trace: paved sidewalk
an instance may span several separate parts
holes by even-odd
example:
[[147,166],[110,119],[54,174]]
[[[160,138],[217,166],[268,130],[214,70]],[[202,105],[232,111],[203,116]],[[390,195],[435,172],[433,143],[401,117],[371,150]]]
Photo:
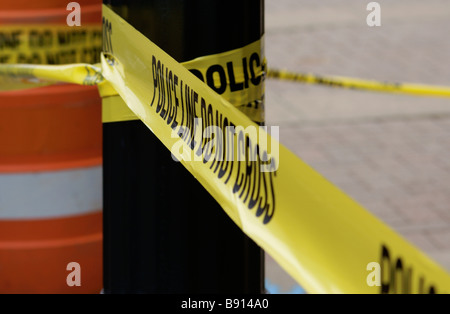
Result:
[[[266,83],[266,119],[269,125],[280,125],[280,141],[300,157],[365,207],[426,253],[450,272],[450,99],[418,97],[336,89],[268,79]],[[366,23],[368,1],[354,0],[266,0],[266,24],[265,49],[269,67],[321,74],[350,76],[368,79],[443,85],[450,86],[450,2],[446,0],[412,0],[378,1],[381,6],[381,27],[369,27]],[[279,292],[289,292],[295,284],[268,255],[266,264],[268,281],[280,286]]]

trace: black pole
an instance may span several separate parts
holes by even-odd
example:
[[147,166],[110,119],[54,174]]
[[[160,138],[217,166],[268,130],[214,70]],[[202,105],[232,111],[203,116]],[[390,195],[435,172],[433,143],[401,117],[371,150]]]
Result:
[[[170,152],[142,122],[138,121],[103,123],[104,235],[104,293],[264,293],[264,252],[235,225],[218,204],[181,164],[172,160]],[[179,62],[242,47],[261,38],[264,30],[263,19],[263,0],[236,0],[230,1],[194,0],[103,0],[118,14]]]

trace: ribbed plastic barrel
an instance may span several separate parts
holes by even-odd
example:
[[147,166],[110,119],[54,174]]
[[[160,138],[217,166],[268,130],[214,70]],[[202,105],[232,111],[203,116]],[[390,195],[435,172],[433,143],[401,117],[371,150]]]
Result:
[[[0,93],[0,293],[100,293],[102,285],[102,144],[101,100],[95,87],[63,84],[52,86]],[[72,12],[65,9],[69,1],[57,0],[34,1],[14,0],[1,0],[0,5],[0,60],[4,63],[27,63],[56,64],[82,62],[92,63],[97,61],[101,48],[101,1],[78,0],[81,10],[81,26],[67,26],[67,16]],[[67,265],[75,261],[80,267],[72,268]]]

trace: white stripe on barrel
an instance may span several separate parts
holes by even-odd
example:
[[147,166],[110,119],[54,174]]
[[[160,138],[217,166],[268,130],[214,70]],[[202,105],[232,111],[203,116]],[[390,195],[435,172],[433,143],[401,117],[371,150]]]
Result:
[[94,167],[70,170],[30,173],[0,174],[0,219],[15,219],[54,218],[88,213],[97,211],[102,209],[102,166],[96,166]]

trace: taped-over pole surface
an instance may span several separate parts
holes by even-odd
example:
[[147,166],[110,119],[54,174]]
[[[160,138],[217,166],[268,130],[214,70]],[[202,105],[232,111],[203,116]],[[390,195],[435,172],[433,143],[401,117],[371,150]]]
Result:
[[[264,285],[264,253],[257,245],[240,231],[223,211],[219,205],[181,164],[172,160],[170,153],[142,122],[137,121],[107,123],[103,124],[104,205],[104,293],[262,293]],[[111,6],[114,10],[147,37],[177,60],[181,62],[242,47],[261,38],[264,30],[263,19],[263,1],[204,1],[159,0],[148,1],[138,0],[120,1],[104,1]]]

